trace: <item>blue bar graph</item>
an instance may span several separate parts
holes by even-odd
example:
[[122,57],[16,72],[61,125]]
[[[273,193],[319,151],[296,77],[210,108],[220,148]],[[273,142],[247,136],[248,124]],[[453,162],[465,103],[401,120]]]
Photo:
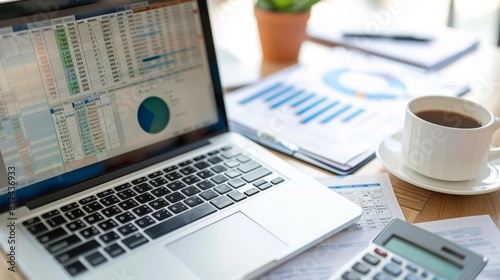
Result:
[[310,94],[303,98],[299,100],[292,104],[292,107],[296,107],[302,104],[315,96],[314,92],[313,94]]
[[297,97],[303,94],[304,92],[304,90],[300,90],[296,92],[271,105],[270,108],[273,109],[277,108],[285,104],[290,101],[296,97]]
[[252,95],[244,99],[239,102],[241,104],[245,104],[254,100],[265,95],[270,92],[282,86],[282,85],[281,81],[280,83],[277,83],[267,88]]
[[363,109],[359,109],[352,114],[343,119],[343,120],[341,121],[345,123],[350,121],[356,117],[361,114],[366,110]]
[[317,117],[330,109],[340,103],[338,102],[340,101],[334,101],[327,106],[323,108],[306,118],[301,121],[301,123],[305,124],[311,121]]
[[266,98],[265,101],[271,101],[284,94],[292,90],[293,88],[293,86],[290,86],[286,88],[282,90],[281,90],[274,94]]
[[332,114],[320,122],[324,124],[327,123],[335,118],[341,114],[348,110],[352,107],[351,105],[347,105],[345,106],[336,112]]
[[327,98],[325,97],[322,98],[316,101],[302,109],[297,112],[298,115],[301,115],[315,107],[323,102],[327,100]]

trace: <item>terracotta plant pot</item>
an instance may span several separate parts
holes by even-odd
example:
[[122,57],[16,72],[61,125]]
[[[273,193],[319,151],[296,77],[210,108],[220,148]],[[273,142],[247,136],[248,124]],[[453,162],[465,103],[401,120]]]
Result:
[[297,61],[301,45],[306,36],[306,25],[310,15],[310,9],[304,12],[296,13],[274,12],[261,9],[256,7],[254,11],[258,26],[263,56],[264,61],[265,60],[285,62],[293,61]]

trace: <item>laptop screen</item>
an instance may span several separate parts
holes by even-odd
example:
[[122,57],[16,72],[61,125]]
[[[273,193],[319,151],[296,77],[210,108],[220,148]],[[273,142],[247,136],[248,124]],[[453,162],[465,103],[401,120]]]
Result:
[[0,209],[5,208],[90,179],[126,166],[130,166],[159,156],[228,129],[222,104],[222,96],[208,20],[206,3],[189,0],[125,1],[64,1],[64,7],[57,1],[21,1],[0,6]]

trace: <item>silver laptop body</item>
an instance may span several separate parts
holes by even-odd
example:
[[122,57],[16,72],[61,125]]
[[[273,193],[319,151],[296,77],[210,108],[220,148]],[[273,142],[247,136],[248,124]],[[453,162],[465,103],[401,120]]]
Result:
[[361,208],[315,181],[266,150],[238,134],[229,132],[223,104],[223,98],[205,1],[174,0],[160,1],[28,1],[0,4],[0,198],[1,220],[0,242],[8,260],[10,273],[22,273],[27,279],[231,279],[254,278],[291,258],[346,227],[361,216]]

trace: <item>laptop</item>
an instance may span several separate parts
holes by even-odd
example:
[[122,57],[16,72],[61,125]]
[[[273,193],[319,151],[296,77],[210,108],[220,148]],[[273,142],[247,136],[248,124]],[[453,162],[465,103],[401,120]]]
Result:
[[253,278],[283,263],[352,223],[362,215],[360,207],[311,179],[262,147],[229,130],[224,107],[223,96],[205,0],[117,1],[34,1],[28,0],[0,4],[0,200],[1,215],[0,241],[6,257],[9,271],[23,274],[27,279],[232,279]]

